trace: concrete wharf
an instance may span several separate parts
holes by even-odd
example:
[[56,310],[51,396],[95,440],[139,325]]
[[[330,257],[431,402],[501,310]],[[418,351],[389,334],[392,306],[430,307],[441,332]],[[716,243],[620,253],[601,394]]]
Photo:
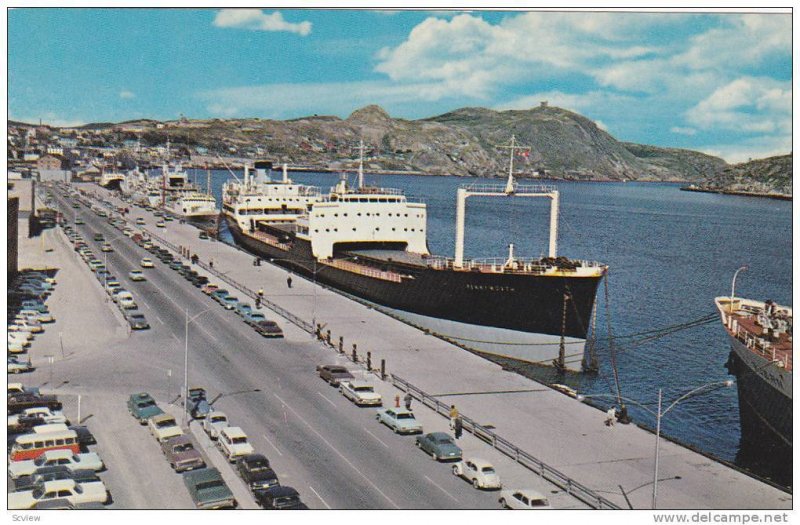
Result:
[[[212,262],[214,270],[252,290],[263,289],[265,298],[309,323],[314,319],[323,325],[323,334],[330,329],[335,346],[341,337],[347,354],[355,343],[361,357],[369,350],[374,368],[385,359],[387,374],[395,374],[448,405],[455,404],[461,413],[484,426],[493,427],[497,434],[621,508],[647,509],[651,507],[655,439],[653,434],[635,425],[604,426],[604,413],[543,385],[503,369],[498,365],[423,332],[311,281],[295,276],[290,289],[287,285],[288,271],[271,264],[253,265],[253,255],[218,241],[198,240],[198,229],[188,224],[168,222],[165,228],[155,228],[152,214],[132,206],[129,221],[142,216],[148,221],[143,229],[199,257],[202,263]],[[662,438],[659,468],[659,509],[788,509],[792,507],[792,495],[717,461]],[[129,206],[98,186],[78,186],[118,206]]]

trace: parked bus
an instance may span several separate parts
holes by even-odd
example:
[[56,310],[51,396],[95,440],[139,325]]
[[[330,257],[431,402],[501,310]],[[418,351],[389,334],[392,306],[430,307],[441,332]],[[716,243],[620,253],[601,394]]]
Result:
[[68,449],[76,454],[81,452],[77,434],[74,430],[70,430],[66,425],[62,424],[51,424],[35,426],[32,433],[22,435],[17,437],[11,449],[10,456],[10,461],[18,461],[34,459],[48,450]]

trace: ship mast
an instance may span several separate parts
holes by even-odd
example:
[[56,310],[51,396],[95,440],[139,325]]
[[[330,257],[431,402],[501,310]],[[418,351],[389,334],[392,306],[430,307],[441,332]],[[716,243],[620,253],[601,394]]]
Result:
[[359,155],[358,178],[358,187],[357,185],[358,190],[362,190],[364,185],[363,159],[364,149],[364,145],[363,140],[360,140],[359,151]]
[[[514,149],[531,149],[516,144],[515,138],[512,134],[511,142],[509,146],[502,145],[497,147],[511,150],[510,164],[506,186],[492,185],[468,185],[457,190],[456,229],[454,268],[463,269],[464,249],[464,237],[466,206],[466,199],[472,196],[491,197],[504,197],[508,196],[525,197],[547,197],[551,200],[550,216],[549,257],[555,258],[557,253],[558,216],[559,206],[559,193],[555,186],[538,185],[534,186],[518,186],[514,180],[513,173]],[[508,265],[513,263],[513,248],[510,248]]]

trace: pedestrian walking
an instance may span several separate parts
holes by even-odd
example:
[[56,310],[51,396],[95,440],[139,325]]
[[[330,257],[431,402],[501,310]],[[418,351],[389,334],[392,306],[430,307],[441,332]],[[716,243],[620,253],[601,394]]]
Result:
[[605,422],[606,426],[614,426],[614,425],[616,418],[616,411],[615,407],[612,406],[606,413],[606,418]]
[[260,309],[261,303],[260,297],[257,297],[255,300],[255,307],[256,309]]
[[412,400],[413,399],[410,393],[406,393],[404,397],[405,406],[406,410],[411,410]]
[[291,276],[288,276],[287,279],[287,284],[288,288],[292,289],[292,280]]
[[462,419],[461,417],[457,417],[454,424],[454,435],[456,439],[460,439],[462,435],[463,429],[463,424]]
[[213,268],[214,265],[213,260],[209,260],[209,267],[212,268]]
[[449,412],[450,420],[450,428],[452,431],[455,427],[456,420],[459,416],[459,413],[455,406],[456,405],[451,405],[450,414]]
[[259,288],[259,289],[257,293],[259,298],[263,298],[264,294],[263,288]]

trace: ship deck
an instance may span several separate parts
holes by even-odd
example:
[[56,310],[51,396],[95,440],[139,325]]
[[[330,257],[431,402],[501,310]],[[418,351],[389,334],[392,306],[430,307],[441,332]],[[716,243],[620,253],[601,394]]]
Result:
[[[762,344],[764,333],[763,328],[756,323],[756,319],[752,316],[734,312],[733,317],[738,322],[739,328],[735,336],[752,351],[769,360],[783,362],[786,370],[791,372],[793,367],[792,354],[792,340],[788,333],[783,333],[778,337],[776,341],[771,341],[768,346]],[[751,338],[747,336],[751,334]]]

